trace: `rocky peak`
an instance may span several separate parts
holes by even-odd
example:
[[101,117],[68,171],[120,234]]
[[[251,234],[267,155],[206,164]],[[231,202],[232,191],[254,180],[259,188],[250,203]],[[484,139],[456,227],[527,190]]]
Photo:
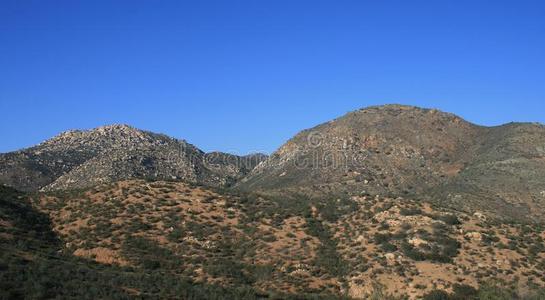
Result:
[[211,164],[204,152],[187,142],[156,133],[137,129],[131,126],[122,124],[114,124],[87,130],[72,130],[64,132],[36,146],[16,152],[0,155],[0,181],[23,190],[43,190],[81,188],[111,181],[134,178],[176,179],[217,186],[229,184],[248,173],[253,166],[248,165],[241,157],[226,154],[213,156],[221,158]]
[[40,144],[36,148],[49,150],[76,149],[79,151],[102,151],[114,149],[121,149],[134,150],[140,148],[147,148],[161,145],[172,144],[177,144],[187,146],[191,146],[182,141],[163,135],[137,129],[131,126],[122,124],[114,124],[87,130],[70,130],[62,133]]

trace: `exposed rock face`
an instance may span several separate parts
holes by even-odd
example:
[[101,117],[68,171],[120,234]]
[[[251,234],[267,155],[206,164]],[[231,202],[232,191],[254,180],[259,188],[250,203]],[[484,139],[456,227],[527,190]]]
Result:
[[[232,182],[244,175],[256,164],[250,164],[250,159],[226,154],[220,155],[209,163],[209,159],[214,155],[208,155],[189,143],[166,136],[136,129],[126,125],[110,125],[86,131],[68,131],[32,148],[0,155],[0,182],[25,191],[82,188],[102,183],[131,178],[177,179],[217,186],[221,186]],[[263,159],[260,155],[256,162]]]
[[266,161],[254,169],[249,176],[241,181],[238,186],[243,189],[256,189],[278,192],[290,190],[315,194],[344,193],[353,194],[364,193],[423,198],[451,206],[468,210],[478,209],[509,217],[526,219],[530,214],[542,220],[545,210],[545,198],[540,194],[545,188],[545,126],[537,124],[509,124],[497,127],[485,127],[474,125],[454,115],[434,110],[397,105],[368,108],[352,112],[340,118],[301,132],[285,144]]

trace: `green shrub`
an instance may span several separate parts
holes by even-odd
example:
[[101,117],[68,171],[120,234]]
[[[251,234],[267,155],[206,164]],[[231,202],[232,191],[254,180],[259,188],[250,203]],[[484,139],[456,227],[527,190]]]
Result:
[[423,300],[448,300],[452,299],[448,293],[442,290],[434,290],[424,295]]
[[375,233],[373,240],[374,240],[375,244],[382,244],[391,240],[392,239],[392,235],[389,233]]
[[457,217],[458,216],[456,216],[452,214],[446,214],[439,217],[439,220],[443,221],[445,224],[450,225],[457,225],[461,224],[461,223]]
[[392,244],[389,242],[385,242],[380,245],[380,246],[383,251],[388,252],[393,252],[398,250],[398,247],[396,245]]
[[454,284],[453,287],[453,292],[452,299],[457,299],[462,300],[475,298],[478,292],[476,289],[471,286],[463,284]]

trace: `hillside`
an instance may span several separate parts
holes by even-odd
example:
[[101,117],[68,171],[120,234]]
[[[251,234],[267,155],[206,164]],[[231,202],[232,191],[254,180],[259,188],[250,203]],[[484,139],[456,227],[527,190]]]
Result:
[[135,178],[176,179],[202,183],[215,186],[222,186],[231,184],[246,174],[265,157],[261,155],[241,157],[233,155],[218,153],[207,154],[187,142],[163,135],[136,129],[126,125],[112,125],[84,131],[77,130],[65,132],[34,147],[0,155],[0,182],[24,191],[70,189],[87,187],[123,179]]
[[282,270],[296,271],[299,265],[312,266],[321,240],[306,233],[308,225],[303,215],[287,216],[277,204],[262,198],[221,194],[205,188],[178,182],[151,182],[132,180],[103,185],[81,193],[59,193],[43,195],[35,200],[36,205],[51,216],[55,231],[62,237],[66,247],[74,255],[96,260],[97,262],[145,269],[159,269],[190,277],[197,282],[226,285],[251,285],[258,290],[296,293],[329,292],[339,294],[339,284],[332,275],[328,279],[320,277],[330,272],[326,269],[316,269],[316,274],[306,273],[291,279]]
[[[5,251],[2,263],[12,265],[46,281],[38,288],[51,295],[79,295],[69,287],[82,281],[97,288],[107,287],[100,295],[127,295],[159,298],[175,295],[180,288],[186,289],[185,299],[200,289],[204,299],[230,299],[236,292],[236,298],[309,299],[364,299],[371,296],[387,299],[418,298],[440,293],[453,293],[464,299],[482,299],[486,295],[528,295],[527,299],[538,299],[536,288],[545,286],[545,227],[515,223],[500,224],[477,213],[471,215],[442,209],[430,204],[398,198],[360,197],[319,200],[293,195],[288,198],[273,198],[252,194],[233,194],[179,182],[129,180],[98,186],[84,191],[37,194],[30,196],[32,207],[26,206],[31,213],[50,216],[51,224],[44,216],[38,219],[50,238],[43,242],[48,253],[35,246],[27,247],[23,253],[11,246]],[[7,259],[5,255],[22,257],[64,270],[56,277],[35,274],[32,266]],[[25,237],[13,234],[13,212],[2,214],[2,237],[10,241]],[[17,291],[15,287],[35,277],[25,277],[13,283],[13,267],[9,267],[10,272],[0,271],[10,285],[5,291]],[[90,281],[70,272],[82,272],[97,279]],[[106,282],[121,274],[113,286]],[[149,285],[161,286],[160,293]],[[9,242],[3,245],[21,245]],[[73,276],[69,280],[61,276]]]
[[[59,225],[52,225],[49,217],[32,206],[28,195],[0,185],[0,299],[163,299],[167,298],[186,299],[256,299],[263,297],[257,291],[243,284],[238,283],[231,285],[227,288],[219,285],[196,282],[179,270],[175,272],[167,267],[179,266],[178,257],[168,257],[168,251],[136,235],[130,238],[131,247],[123,247],[123,254],[127,257],[134,257],[140,262],[145,262],[141,269],[139,263],[129,265],[113,260],[103,260],[115,249],[104,248],[88,256],[89,251],[74,251],[65,237],[59,239]],[[81,240],[86,246],[94,244],[93,235]],[[157,259],[168,260],[168,265],[155,266]],[[292,299],[293,295],[283,293],[276,296],[286,299]],[[321,299],[326,297],[316,296],[312,299]],[[109,213],[108,208],[100,212]],[[79,239],[77,235],[69,240]],[[56,231],[51,230],[53,226],[57,227]],[[87,228],[82,226],[78,231]],[[150,261],[150,256],[156,260]]]
[[454,115],[434,110],[398,105],[387,105],[359,110],[314,128],[303,131],[290,140],[238,184],[239,188],[245,190],[259,190],[282,194],[288,190],[302,192],[317,197],[332,194],[362,195],[367,193],[393,197],[400,196],[412,199],[422,199],[451,207],[462,208],[469,212],[476,209],[504,218],[522,220],[545,220],[545,171],[545,126],[537,124],[511,124],[495,127],[485,127],[472,124]]

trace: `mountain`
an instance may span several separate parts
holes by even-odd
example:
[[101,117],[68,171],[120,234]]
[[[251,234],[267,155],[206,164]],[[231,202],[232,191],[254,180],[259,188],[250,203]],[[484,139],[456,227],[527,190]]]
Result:
[[436,110],[398,105],[388,105],[368,108],[349,113],[342,117],[299,133],[255,169],[236,186],[245,190],[260,190],[275,193],[300,192],[315,196],[320,196],[332,194],[402,196],[415,199],[423,199],[468,211],[481,210],[501,217],[522,220],[545,220],[545,128],[542,124],[515,123],[494,127],[477,126],[454,115]]
[[24,191],[82,188],[102,183],[131,178],[145,178],[182,180],[217,186],[222,186],[235,181],[246,174],[265,157],[261,155],[242,157],[227,154],[215,153],[207,154],[185,141],[172,138],[165,135],[139,130],[126,125],[111,125],[85,131],[75,130],[65,132],[34,147],[0,155],[0,182]]
[[408,106],[390,105],[363,109],[298,134],[270,157],[260,154],[241,156],[218,152],[205,153],[187,142],[123,125],[112,125],[84,131],[69,131],[31,148],[0,155],[0,182],[10,186],[0,185],[0,299],[43,298],[82,299],[381,299],[544,299],[545,295],[545,171],[545,128],[539,124],[513,123],[495,127],[477,126],[445,112]]

